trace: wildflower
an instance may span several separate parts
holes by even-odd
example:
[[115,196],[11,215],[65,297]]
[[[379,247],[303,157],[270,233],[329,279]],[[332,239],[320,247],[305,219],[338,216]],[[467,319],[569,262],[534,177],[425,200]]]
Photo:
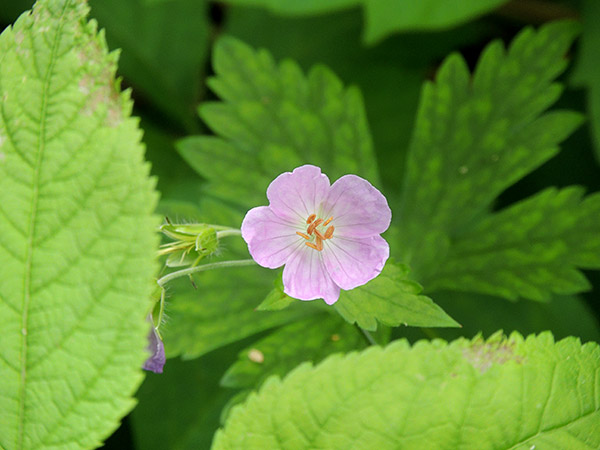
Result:
[[270,184],[267,190],[269,205],[252,208],[246,215],[241,228],[242,236],[248,245],[251,256],[259,265],[269,268],[277,268],[284,265],[283,278],[284,292],[292,297],[303,300],[324,299],[326,303],[333,304],[339,299],[340,289],[349,290],[366,283],[379,274],[389,256],[389,245],[380,235],[388,228],[391,220],[391,211],[384,196],[367,181],[355,175],[344,175],[331,186],[328,178],[318,167],[306,165],[280,175]]
[[157,373],[163,373],[163,367],[166,361],[164,345],[156,330],[151,314],[148,314],[147,320],[152,324],[150,332],[148,336],[148,345],[147,349],[152,355],[144,362],[143,369]]

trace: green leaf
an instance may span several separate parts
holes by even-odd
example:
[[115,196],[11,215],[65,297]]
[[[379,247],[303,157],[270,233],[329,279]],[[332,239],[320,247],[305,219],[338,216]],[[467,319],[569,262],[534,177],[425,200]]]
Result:
[[219,137],[207,136],[190,137],[179,142],[178,147],[183,156],[195,170],[211,182],[211,192],[229,201],[247,206],[254,206],[264,203],[266,187],[279,174],[306,163],[318,165],[334,180],[347,173],[359,174],[377,184],[377,170],[360,92],[355,88],[345,89],[339,79],[325,67],[317,66],[306,77],[295,62],[287,60],[277,65],[266,50],[256,51],[241,42],[230,37],[221,37],[215,46],[213,64],[217,76],[209,80],[210,88],[222,98],[223,102],[207,102],[200,106],[200,115]]
[[600,48],[600,28],[598,24],[600,20],[600,2],[593,0],[583,0],[583,5],[582,9],[583,17],[583,30],[576,69],[573,78],[574,83],[579,86],[583,86],[587,88],[587,107],[589,115],[591,132],[597,160],[600,164],[600,67],[598,64],[598,48]]
[[272,283],[272,277],[269,270],[257,267],[248,267],[237,269],[227,269],[205,272],[194,278],[199,290],[194,290],[188,282],[179,283],[172,291],[173,297],[168,304],[169,319],[165,326],[163,336],[168,357],[179,355],[186,359],[196,358],[210,351],[260,332],[274,328],[314,313],[314,309],[305,302],[297,301],[295,305],[283,311],[256,311],[256,306],[269,290]]
[[560,96],[563,87],[552,80],[566,68],[567,61],[564,56],[579,28],[575,23],[565,21],[545,25],[537,31],[527,28],[517,36],[507,52],[499,41],[493,42],[484,50],[472,79],[464,59],[455,53],[443,63],[435,83],[427,82],[424,87],[407,164],[407,172],[399,216],[403,218],[400,246],[403,250],[402,260],[410,265],[419,280],[442,261],[448,239],[461,234],[487,211],[495,198],[505,189],[555,155],[559,145],[583,120],[579,114],[566,111],[543,112]]
[[276,0],[231,0],[227,3],[242,6],[255,6],[262,7],[279,14],[298,16],[299,15],[314,15],[346,9],[360,5],[364,8],[365,22],[364,41],[369,44],[375,43],[387,36],[396,32],[420,30],[434,30],[443,29],[459,25],[489,12],[500,6],[509,0],[432,0],[417,2],[406,0],[387,1],[375,0],[290,0],[286,1]]
[[600,194],[594,194],[582,200],[583,190],[575,186],[559,190],[551,188],[487,217],[453,243],[445,261],[434,275],[425,282],[429,291],[444,289],[477,292],[505,297],[514,300],[520,297],[536,300],[545,300],[553,294],[571,294],[590,289],[590,284],[577,268],[600,269]]
[[284,288],[282,280],[281,273],[274,282],[274,287],[264,300],[261,303],[257,308],[257,310],[262,311],[275,311],[284,309],[298,301],[298,300],[291,297],[284,293]]
[[3,331],[0,358],[0,447],[8,449],[35,448],[94,448],[117,427],[119,419],[134,406],[133,393],[141,381],[149,327],[145,319],[149,309],[157,241],[153,212],[157,199],[145,164],[138,121],[130,117],[132,103],[128,95],[120,92],[115,77],[117,54],[109,54],[102,34],[96,34],[96,24],[85,20],[88,9],[84,0],[40,0],[31,13],[23,15],[0,35],[0,216],[0,327]]
[[320,314],[313,317],[284,326],[240,352],[237,362],[228,369],[221,381],[222,386],[237,388],[254,388],[268,376],[274,374],[281,376],[286,374],[301,363],[307,361],[317,363],[332,353],[343,352],[363,348],[365,344],[365,339],[356,328],[347,324],[338,317],[328,314]]
[[281,381],[275,376],[266,381],[258,394],[252,394],[244,404],[233,409],[225,427],[217,433],[212,449],[292,449],[324,448],[331,449],[362,448],[390,449],[405,448],[432,448],[523,449],[539,448],[562,449],[600,447],[600,384],[597,374],[600,369],[600,349],[597,343],[581,344],[576,338],[569,338],[555,343],[550,333],[524,338],[515,332],[508,339],[498,334],[485,341],[479,337],[471,341],[460,339],[449,344],[440,340],[430,342],[422,341],[410,347],[405,340],[395,342],[386,348],[372,347],[361,353],[331,357],[316,367],[305,363]]
[[365,27],[364,40],[368,43],[374,43],[395,32],[404,31],[443,29],[461,24],[491,11],[509,0],[439,0],[417,1],[405,0],[399,1],[363,0],[365,12]]
[[197,128],[194,118],[194,109],[201,92],[200,82],[209,49],[209,28],[207,3],[202,0],[171,0],[167,2],[150,2],[142,0],[90,0],[92,14],[106,30],[107,39],[111,48],[122,48],[119,71],[133,88],[135,94],[142,94],[164,112],[188,128],[193,130]]
[[344,319],[351,323],[357,323],[361,328],[372,331],[377,330],[377,322],[391,326],[450,327],[460,326],[429,298],[420,294],[422,287],[417,283],[408,278],[408,266],[388,261],[381,274],[376,278],[365,285],[349,291],[342,291],[339,299],[334,305],[336,309]]

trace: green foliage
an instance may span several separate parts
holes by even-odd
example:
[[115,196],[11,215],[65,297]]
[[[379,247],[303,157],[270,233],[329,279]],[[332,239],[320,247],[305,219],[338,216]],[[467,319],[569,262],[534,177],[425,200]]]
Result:
[[600,20],[600,2],[593,0],[583,0],[583,31],[579,53],[579,57],[576,72],[573,77],[576,85],[587,87],[587,107],[589,115],[592,138],[594,143],[597,161],[600,163],[600,65],[598,65],[598,48],[600,48],[600,28],[598,24]]
[[545,300],[552,294],[570,294],[589,289],[589,283],[577,267],[600,269],[600,194],[591,195],[582,201],[583,189],[570,187],[560,190],[550,188],[534,196],[487,217],[454,242],[445,261],[427,285],[431,290],[448,289],[486,293],[516,300],[520,297],[536,300]]
[[301,363],[307,361],[318,363],[331,353],[345,352],[365,347],[365,340],[359,330],[347,324],[338,317],[326,314],[320,314],[313,317],[284,326],[240,352],[237,362],[227,370],[221,382],[223,386],[238,388],[255,388],[268,376],[274,374],[283,376]]
[[402,250],[403,260],[411,265],[417,279],[424,280],[442,265],[451,242],[476,225],[498,195],[509,186],[556,154],[559,142],[569,135],[581,121],[581,115],[567,111],[544,112],[560,95],[563,88],[552,80],[567,66],[564,55],[577,33],[577,26],[571,22],[556,22],[543,27],[537,32],[527,28],[517,36],[507,52],[498,40],[485,48],[472,79],[464,61],[459,55],[452,55],[443,64],[438,74],[436,83],[427,82],[424,88],[408,160],[400,216],[404,218],[398,242]]
[[524,449],[539,448],[598,448],[600,444],[600,385],[596,375],[600,367],[600,349],[596,343],[581,344],[576,338],[569,338],[555,343],[550,333],[524,338],[515,332],[508,339],[498,334],[485,341],[479,337],[471,341],[460,339],[449,344],[443,341],[420,342],[411,347],[404,341],[398,341],[383,349],[374,346],[359,354],[332,356],[316,367],[306,364],[296,369],[282,381],[274,377],[265,382],[259,393],[250,395],[245,404],[234,408],[224,429],[217,432],[213,449],[289,449],[317,448],[344,449],[349,447],[386,449],[407,448],[476,448],[481,449],[504,448]]
[[267,269],[249,267],[227,269],[202,273],[196,279],[198,289],[194,291],[189,282],[178,283],[171,292],[173,298],[167,311],[169,318],[164,330],[164,339],[167,356],[181,355],[187,359],[195,358],[213,350],[263,331],[274,328],[314,313],[315,309],[305,302],[296,302],[294,306],[283,311],[256,311],[256,306],[269,290],[272,282],[272,277]]
[[217,76],[209,80],[210,87],[222,98],[223,102],[205,102],[200,108],[201,118],[221,137],[205,136],[190,137],[179,142],[179,151],[195,170],[211,182],[210,187],[212,193],[232,202],[238,202],[249,208],[264,203],[266,187],[279,174],[305,163],[317,164],[333,180],[347,173],[357,173],[377,184],[377,171],[369,132],[359,91],[354,88],[345,89],[336,76],[323,66],[315,67],[306,78],[296,63],[288,60],[277,66],[267,51],[255,51],[241,42],[229,37],[223,37],[215,45],[213,63]]
[[178,359],[170,359],[166,365],[164,373],[159,375],[149,374],[136,396],[139,402],[131,415],[131,422],[136,449],[196,450],[209,448],[214,433],[219,426],[220,413],[232,395],[232,391],[219,387],[219,379],[235,355],[234,348],[225,348],[192,361],[182,361]]
[[96,24],[85,20],[88,9],[83,0],[40,0],[30,15],[24,15],[0,36],[0,209],[2,217],[0,224],[0,327],[3,333],[0,354],[0,448],[90,448],[98,445],[134,405],[131,395],[142,380],[141,366],[146,358],[149,301],[157,241],[152,213],[157,200],[144,158],[137,121],[130,117],[132,105],[128,95],[121,93],[115,79],[117,54],[108,54],[103,35],[96,32]]
[[164,112],[190,130],[195,130],[194,107],[201,91],[200,79],[208,52],[209,30],[207,6],[203,0],[174,0],[152,3],[142,0],[91,0],[92,14],[106,30],[109,46],[122,49],[119,67],[119,72],[132,85],[137,95],[142,94]]
[[421,294],[422,286],[408,278],[408,266],[388,261],[381,274],[376,278],[365,285],[350,291],[342,291],[340,298],[334,305],[336,309],[344,319],[351,323],[357,323],[361,328],[372,331],[377,330],[377,322],[391,326],[405,325],[425,327],[451,327],[460,326],[429,298]]
[[358,6],[363,6],[365,17],[365,26],[364,39],[366,43],[373,44],[393,33],[402,31],[423,30],[435,30],[455,26],[491,11],[508,0],[432,0],[416,2],[408,0],[389,2],[377,0],[230,0],[229,3],[242,6],[261,6],[279,14],[292,15],[320,14]]

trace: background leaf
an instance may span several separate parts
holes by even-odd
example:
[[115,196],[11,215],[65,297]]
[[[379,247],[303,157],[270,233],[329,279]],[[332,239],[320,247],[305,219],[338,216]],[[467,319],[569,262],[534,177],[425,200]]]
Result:
[[380,275],[365,285],[349,291],[342,291],[340,299],[333,305],[344,319],[351,323],[355,323],[363,329],[373,331],[377,330],[377,322],[391,326],[405,325],[427,327],[449,327],[460,326],[429,298],[420,294],[422,287],[417,283],[409,279],[407,266],[388,261]]
[[314,313],[315,309],[305,302],[296,302],[294,307],[281,311],[256,311],[256,307],[269,290],[272,282],[272,277],[268,269],[248,267],[237,269],[224,269],[218,272],[212,271],[203,273],[195,279],[199,289],[194,291],[189,282],[175,283],[171,289],[173,297],[167,311],[169,319],[164,329],[165,346],[168,357],[181,355],[186,359],[195,358],[215,349],[263,331],[274,328]]
[[600,20],[600,3],[593,0],[583,0],[582,14],[583,32],[580,45],[576,69],[572,77],[574,84],[587,88],[587,108],[589,116],[591,134],[594,145],[597,162],[600,163],[600,68],[598,64],[598,48],[600,48],[600,29],[597,25]]
[[229,201],[250,207],[264,203],[266,187],[279,174],[306,163],[318,165],[334,180],[347,173],[360,174],[376,184],[378,178],[371,140],[360,94],[355,88],[345,90],[341,82],[325,67],[315,67],[306,78],[298,66],[292,61],[285,61],[278,66],[267,52],[254,50],[237,40],[223,36],[215,46],[213,61],[216,77],[209,81],[210,86],[225,102],[205,102],[199,110],[203,119],[220,137],[201,136],[187,138],[179,142],[179,150],[192,167],[211,182],[211,193]]
[[417,279],[422,280],[443,261],[451,240],[473,226],[486,213],[494,199],[506,188],[558,153],[558,145],[581,121],[581,115],[566,111],[543,113],[560,95],[561,87],[552,81],[566,66],[564,55],[577,32],[577,25],[571,22],[557,22],[545,26],[536,32],[527,28],[514,40],[507,53],[498,40],[487,46],[480,59],[472,81],[465,61],[458,55],[450,56],[439,70],[436,83],[425,83],[407,165],[407,172],[399,216],[403,218],[399,240],[402,245],[402,260],[411,266]]
[[307,361],[317,363],[332,353],[345,352],[365,347],[365,339],[355,327],[350,326],[338,317],[323,313],[318,315],[284,326],[240,352],[237,362],[228,369],[220,382],[224,386],[235,388],[256,388],[268,376],[274,374],[281,376],[285,375],[301,363]]
[[582,201],[583,189],[570,187],[560,190],[550,188],[537,195],[487,217],[454,242],[444,263],[426,284],[431,290],[448,289],[476,292],[500,296],[515,300],[520,297],[536,300],[544,300],[552,294],[571,294],[589,289],[589,283],[576,266],[591,269],[600,267],[600,195],[594,194]]
[[138,98],[144,97],[190,132],[196,131],[197,126],[194,116],[194,109],[203,87],[200,82],[209,47],[208,5],[202,0],[172,0],[152,3],[142,0],[91,0],[92,14],[106,30],[108,42],[111,48],[122,48],[119,68],[119,72],[133,88]]
[[151,278],[155,272],[154,255],[157,244],[152,213],[157,200],[144,158],[137,121],[130,118],[132,104],[127,94],[121,94],[115,81],[116,54],[108,54],[103,35],[97,35],[95,22],[86,23],[86,2],[73,0],[41,1],[37,3],[31,15],[24,15],[0,36],[0,142],[0,263],[3,267],[0,279],[0,325],[3,337],[0,355],[0,448],[94,447],[113,431],[124,414],[133,407],[132,394],[141,381],[148,326],[145,317],[150,306]]
[[364,8],[365,21],[364,42],[372,44],[396,32],[411,30],[431,30],[448,28],[462,23],[491,11],[509,0],[430,0],[423,2],[412,2],[408,0],[403,0],[392,2],[383,2],[379,0],[311,0],[305,1],[291,0],[287,1],[271,0],[231,0],[227,3],[243,6],[260,6],[278,14],[291,15],[313,15],[342,10],[360,5]]
[[384,449],[429,447],[440,448],[566,448],[596,447],[600,445],[600,392],[596,375],[600,365],[600,349],[596,343],[582,344],[572,337],[555,344],[550,333],[524,338],[516,333],[507,338],[497,334],[486,341],[478,337],[471,341],[460,339],[449,344],[442,341],[420,342],[411,347],[404,341],[395,342],[385,349],[372,347],[362,353],[331,357],[317,367],[302,365],[282,381],[274,377],[266,382],[258,394],[252,394],[244,404],[234,408],[224,429],[217,433],[213,449],[347,448],[351,446]]

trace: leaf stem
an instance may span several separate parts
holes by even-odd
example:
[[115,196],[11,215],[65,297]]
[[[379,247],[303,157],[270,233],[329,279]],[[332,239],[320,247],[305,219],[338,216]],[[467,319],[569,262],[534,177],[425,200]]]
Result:
[[365,338],[365,339],[369,345],[377,346],[379,345],[377,342],[370,333],[370,332],[362,328],[357,324],[355,322],[355,327],[362,333]]
[[185,269],[170,273],[157,280],[157,284],[162,288],[168,282],[174,279],[193,274],[193,273],[216,269],[223,268],[248,266],[257,264],[253,259],[241,260],[225,261],[201,265]]

